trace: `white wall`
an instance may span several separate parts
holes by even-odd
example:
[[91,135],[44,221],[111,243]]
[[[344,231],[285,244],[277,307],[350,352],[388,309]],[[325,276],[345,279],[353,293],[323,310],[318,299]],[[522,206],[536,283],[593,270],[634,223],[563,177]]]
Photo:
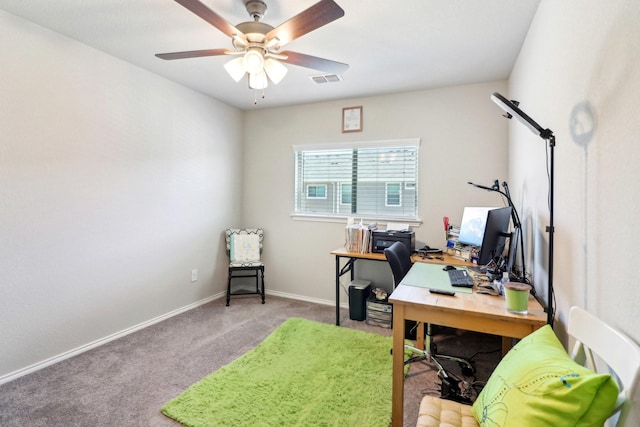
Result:
[[[476,189],[466,184],[470,180],[491,185],[494,179],[506,180],[508,123],[500,117],[500,112],[490,100],[491,92],[507,89],[505,81],[433,90],[252,111],[246,113],[244,150],[245,178],[243,189],[244,225],[265,227],[265,245],[266,281],[268,291],[292,295],[300,295],[323,302],[333,303],[335,299],[335,259],[328,252],[343,245],[345,222],[335,223],[292,220],[294,181],[294,166],[293,145],[324,142],[361,141],[419,137],[422,141],[420,151],[419,210],[424,224],[416,229],[417,246],[429,245],[441,248],[444,243],[443,216],[449,216],[454,223],[459,223],[464,205],[503,205],[498,195]],[[363,105],[363,133],[341,133],[341,117],[342,107]],[[358,261],[364,267],[357,276],[373,280],[375,285],[390,287],[392,282],[390,270],[382,263]]]
[[[554,284],[558,311],[555,330],[565,331],[569,306],[580,305],[640,342],[640,289],[637,278],[636,261],[640,230],[637,225],[637,213],[640,206],[640,144],[640,31],[640,3],[636,0],[590,1],[568,0],[562,2],[542,0],[510,79],[509,97],[521,101],[520,107],[544,127],[552,129],[556,136],[556,160]],[[510,179],[530,225],[528,239],[535,265],[534,282],[546,287],[548,237],[543,228],[548,224],[547,193],[548,188],[545,173],[544,142],[516,122],[510,125]],[[640,425],[640,412],[637,403],[626,425]],[[592,111],[593,119],[589,119],[588,110]]]
[[[240,209],[242,112],[59,35],[0,11],[0,221],[0,380],[40,362],[186,306],[223,291],[227,272],[221,230],[235,223]],[[191,269],[198,269],[199,281],[191,283]]]
[[[560,327],[565,323],[570,305],[579,305],[612,324],[640,342],[640,289],[635,268],[640,231],[637,225],[637,213],[640,206],[639,164],[640,106],[640,3],[636,0],[617,0],[608,2],[568,0],[562,2],[542,0],[510,79],[509,97],[521,101],[520,107],[544,127],[553,130],[557,138],[555,170],[556,174],[554,282]],[[546,287],[548,235],[543,231],[548,223],[547,190],[544,151],[545,142],[514,121],[510,126],[510,176],[516,197],[521,201],[530,229],[528,237],[535,263],[534,280]],[[595,114],[595,127],[589,140],[588,131],[591,127],[584,113],[574,114],[587,102]]]

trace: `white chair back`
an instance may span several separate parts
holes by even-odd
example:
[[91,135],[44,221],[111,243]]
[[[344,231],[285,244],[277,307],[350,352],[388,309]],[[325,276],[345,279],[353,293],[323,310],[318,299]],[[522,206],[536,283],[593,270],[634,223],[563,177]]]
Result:
[[633,405],[638,403],[637,389],[639,385],[640,365],[640,347],[628,337],[581,308],[575,306],[570,309],[568,325],[568,333],[575,341],[571,355],[575,361],[596,371],[605,372],[602,362],[607,365],[608,372],[612,373],[618,382],[621,390],[613,413],[606,425],[610,427],[623,427],[629,416],[630,410]]

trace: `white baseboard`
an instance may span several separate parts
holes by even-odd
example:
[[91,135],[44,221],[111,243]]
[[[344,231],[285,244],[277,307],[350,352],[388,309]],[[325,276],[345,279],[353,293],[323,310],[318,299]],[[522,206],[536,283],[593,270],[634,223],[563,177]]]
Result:
[[44,368],[92,349],[145,328],[197,307],[225,296],[227,292],[222,292],[198,301],[136,325],[68,351],[10,373],[0,376],[0,385],[11,381]]
[[[225,297],[226,292],[222,292],[217,294],[180,308],[144,322],[81,346],[18,370],[11,372],[0,377],[0,385],[11,381],[82,353],[150,326],[192,309],[200,306],[217,299]],[[266,292],[266,296],[273,296],[303,301],[331,306],[335,306],[335,301],[314,298],[276,291]],[[340,308],[348,308],[348,303],[340,303]]]
[[[281,292],[275,291],[267,292],[265,293],[269,295],[285,298],[297,300],[331,306],[335,307],[335,300],[329,300],[313,298],[308,297],[299,295]],[[348,302],[341,302],[340,307],[348,309]]]

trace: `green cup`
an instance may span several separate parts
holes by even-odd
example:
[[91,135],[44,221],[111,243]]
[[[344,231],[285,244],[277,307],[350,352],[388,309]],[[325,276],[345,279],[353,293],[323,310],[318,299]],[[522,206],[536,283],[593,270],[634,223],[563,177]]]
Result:
[[516,314],[521,314],[523,315],[528,313],[528,302],[531,286],[527,284],[516,282],[508,282],[504,284],[504,291],[507,311]]

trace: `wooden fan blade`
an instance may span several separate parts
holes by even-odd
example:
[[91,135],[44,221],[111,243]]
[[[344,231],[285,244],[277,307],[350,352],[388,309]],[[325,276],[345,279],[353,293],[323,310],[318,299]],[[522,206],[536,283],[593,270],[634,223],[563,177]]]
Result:
[[211,56],[225,55],[227,52],[231,52],[227,49],[209,49],[207,50],[201,50],[189,51],[166,53],[156,54],[155,56],[162,59],[166,60],[170,60],[191,58]]
[[343,16],[344,16],[344,10],[332,0],[321,0],[321,1],[288,20],[272,30],[266,36],[267,40],[271,40],[274,36],[280,40],[280,47],[294,40]]
[[281,61],[295,65],[313,69],[329,73],[338,74],[342,73],[348,69],[349,65],[347,64],[308,55],[290,51],[279,52],[288,58]]
[[210,9],[204,4],[197,0],[174,0],[195,14],[231,38],[235,34],[236,34],[245,38],[243,33],[219,15]]

